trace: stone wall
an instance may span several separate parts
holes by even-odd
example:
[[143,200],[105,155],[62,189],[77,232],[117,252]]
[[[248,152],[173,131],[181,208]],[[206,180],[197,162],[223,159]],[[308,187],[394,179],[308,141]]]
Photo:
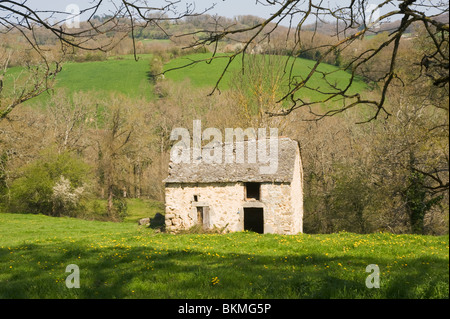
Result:
[[[244,198],[244,186],[240,183],[212,183],[208,184],[172,184],[166,185],[166,230],[173,231],[184,229],[188,229],[197,224],[197,210],[196,206],[205,206],[209,207],[210,221],[210,228],[215,227],[222,228],[226,226],[229,231],[239,231],[240,218],[239,217],[241,205]],[[194,203],[194,196],[197,196],[198,202]]]
[[293,222],[292,217],[293,209],[291,205],[291,197],[290,184],[286,183],[263,183],[261,186],[261,201],[264,205],[265,233],[289,234],[293,234]]
[[[297,191],[292,191],[290,183],[261,183],[261,201],[251,200],[245,201],[245,183],[210,183],[206,184],[166,184],[166,227],[168,231],[175,231],[189,228],[197,224],[197,207],[209,207],[209,228],[225,228],[229,231],[244,231],[244,207],[262,207],[264,211],[264,233],[295,234],[301,231],[301,220],[302,214],[297,213],[302,207],[292,207],[293,202],[299,205],[298,198],[293,198],[292,194],[297,194]],[[196,195],[197,202],[193,201]],[[296,187],[301,186],[297,183]]]
[[303,232],[303,168],[301,164],[301,159],[300,152],[301,151],[297,150],[296,159],[294,169],[293,180],[291,186],[291,194],[292,204],[294,209],[293,214],[294,214],[293,218],[294,224],[294,233]]

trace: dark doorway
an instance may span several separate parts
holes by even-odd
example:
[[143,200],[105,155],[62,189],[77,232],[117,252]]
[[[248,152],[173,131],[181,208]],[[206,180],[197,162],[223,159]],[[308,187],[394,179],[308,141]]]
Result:
[[263,234],[264,232],[264,217],[263,208],[244,208],[244,230],[252,231],[258,233]]
[[261,184],[259,183],[247,183],[245,184],[246,194],[246,199],[251,199],[260,200],[260,188]]

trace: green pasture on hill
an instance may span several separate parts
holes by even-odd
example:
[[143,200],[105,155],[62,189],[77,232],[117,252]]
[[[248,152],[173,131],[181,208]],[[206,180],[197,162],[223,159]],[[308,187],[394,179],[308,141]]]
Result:
[[[57,76],[53,88],[56,89],[64,89],[70,97],[71,93],[80,92],[90,92],[94,93],[98,96],[108,97],[111,93],[118,93],[130,97],[153,99],[153,86],[149,78],[149,62],[152,55],[140,55],[137,62],[133,56],[127,56],[111,57],[104,61],[76,62],[67,62],[63,64],[62,70]],[[9,70],[5,78],[5,89],[7,95],[12,89],[13,79],[16,79],[16,86],[24,86],[29,75],[22,67],[14,67]],[[32,103],[43,101],[50,96],[45,93],[29,102]],[[33,82],[29,81],[27,85],[32,86]]]
[[105,94],[112,92],[117,92],[129,97],[146,98],[150,99],[153,95],[153,88],[149,80],[149,63],[151,55],[141,55],[136,62],[132,56],[125,56],[112,58],[105,61],[74,63],[65,63],[62,71],[57,78],[56,88],[66,88],[71,92],[83,91],[84,92],[93,91]]
[[[166,73],[167,78],[179,82],[189,79],[192,85],[199,87],[214,87],[219,79],[229,60],[225,55],[221,55],[216,59],[209,62],[202,62],[196,63],[185,68],[179,68],[188,65],[195,61],[200,61],[209,59],[213,54],[208,53],[195,54],[175,59],[165,65],[165,70],[173,70]],[[302,88],[296,94],[296,96],[308,101],[316,101],[321,100],[329,96],[324,92],[336,92],[335,86],[340,89],[344,89],[349,83],[351,76],[348,72],[341,70],[337,67],[329,64],[322,63],[308,82],[308,88]],[[294,59],[283,56],[266,56],[260,55],[255,57],[266,63],[272,63],[274,67],[286,72],[282,80],[284,84],[284,88],[287,88],[289,75],[293,76],[298,82],[305,78],[310,73],[316,62],[315,61],[301,58]],[[242,59],[239,55],[232,63],[220,84],[218,88],[225,89],[229,88],[231,83],[234,79],[234,75],[242,70]],[[360,78],[356,78],[352,84],[351,88],[348,92],[352,94],[359,93],[367,89],[367,85]],[[251,67],[250,63],[244,61],[247,68]],[[253,56],[247,55],[246,61]],[[327,74],[325,81],[324,74]],[[291,71],[292,62],[294,63]]]
[[[438,237],[381,233],[365,235],[342,233],[327,235],[314,235],[300,234],[295,236],[267,235],[246,232],[226,234],[192,234],[174,235],[157,232],[153,229],[130,222],[118,223],[91,221],[67,218],[56,218],[39,215],[0,214],[0,298],[215,298],[443,298],[449,298],[449,236]],[[80,289],[68,289],[65,282],[68,275],[65,268],[73,263],[80,268]],[[377,264],[380,270],[380,288],[366,288],[367,275],[366,267],[371,264]]]
[[[57,76],[54,89],[64,88],[69,95],[75,92],[92,92],[98,95],[107,97],[112,93],[119,93],[129,97],[154,99],[153,86],[150,80],[149,75],[151,55],[147,54],[140,54],[137,62],[132,55],[112,57],[105,61],[79,62],[68,62],[64,64],[62,70]],[[188,79],[193,87],[214,87],[226,65],[228,59],[218,59],[209,64],[203,62],[184,68],[171,71],[166,73],[166,78],[178,82]],[[341,70],[334,66],[326,64],[321,64],[316,74],[311,78],[308,85],[319,91],[304,88],[295,93],[307,102],[322,99],[327,96],[317,91],[333,92],[332,84],[342,88],[346,86],[350,77],[349,73]],[[311,70],[315,63],[311,60],[296,58],[292,73],[298,80],[305,77]],[[165,70],[183,66],[194,60],[208,59],[212,54],[206,53],[204,54],[193,54],[175,59],[165,64]],[[241,70],[242,61],[239,57],[234,60],[220,85],[221,90],[229,88],[235,74]],[[12,90],[12,78],[23,78],[23,83],[26,76],[21,67],[15,67],[10,69],[5,78],[5,92]],[[362,92],[368,88],[362,80],[357,79],[353,84],[349,93]],[[276,63],[278,68],[284,68],[285,57],[272,57],[269,63]],[[49,94],[44,94],[29,102],[45,101]],[[287,84],[287,73],[282,80],[285,88]],[[258,56],[259,59],[269,60],[269,56]],[[322,74],[329,73],[325,82]],[[18,81],[19,86],[24,84]]]

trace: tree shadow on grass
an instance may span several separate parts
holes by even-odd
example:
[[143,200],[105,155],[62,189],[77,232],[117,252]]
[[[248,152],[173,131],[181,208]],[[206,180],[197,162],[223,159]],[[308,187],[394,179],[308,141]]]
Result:
[[[58,243],[58,246],[29,244],[14,248],[13,254],[6,248],[0,249],[0,269],[2,270],[0,284],[0,298],[83,298],[87,299],[100,298],[142,298],[153,299],[188,298],[192,299],[203,298],[262,298],[285,299],[312,298],[320,299],[339,298],[443,298],[448,297],[448,261],[440,258],[416,259],[403,260],[410,268],[393,268],[390,274],[381,275],[381,289],[368,289],[365,285],[365,280],[369,274],[364,271],[369,264],[378,264],[382,272],[393,260],[368,257],[342,256],[329,258],[323,255],[308,254],[291,256],[269,255],[240,255],[233,253],[211,253],[170,249],[164,250],[147,247],[116,247],[94,248],[80,245],[72,246],[67,243]],[[65,280],[69,274],[64,271],[69,264],[78,264],[80,271],[80,288],[67,289]]]

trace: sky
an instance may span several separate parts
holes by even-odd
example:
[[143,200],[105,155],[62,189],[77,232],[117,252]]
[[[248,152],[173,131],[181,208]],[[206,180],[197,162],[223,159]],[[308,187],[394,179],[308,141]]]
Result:
[[[187,3],[195,3],[195,12],[201,12],[209,8],[214,4],[214,7],[207,13],[216,14],[230,18],[240,15],[254,15],[264,18],[268,18],[280,8],[280,4],[271,6],[261,4],[257,4],[257,0],[181,0],[178,9],[182,12]],[[68,5],[75,5],[82,9],[93,6],[91,4],[99,0],[27,0],[27,5],[33,9],[42,10],[53,10],[65,12]],[[113,2],[120,3],[120,0],[103,0],[102,9],[99,13],[102,14],[114,11],[114,7]],[[326,0],[322,1],[322,6],[329,7],[344,6],[349,4],[350,0],[343,1],[333,0]],[[167,4],[167,0],[148,0],[149,5],[157,7]],[[380,10],[379,14],[383,14],[393,9],[392,5],[387,5]],[[375,6],[384,0],[369,0],[367,3]],[[286,20],[281,24],[288,25],[290,22]],[[81,21],[86,19],[82,15]],[[266,1],[259,1],[265,4]]]
[[[205,9],[209,9],[207,13],[211,15],[215,15],[224,16],[230,18],[241,15],[252,15],[267,19],[281,7],[278,5],[272,6],[262,5],[261,3],[257,4],[256,0],[181,0],[178,6],[177,10],[183,12],[187,4],[195,3],[195,12],[199,13],[204,11]],[[93,3],[99,0],[26,0],[27,6],[34,10],[43,11],[50,11],[67,12],[68,7],[74,5],[82,10],[91,7]],[[120,3],[120,0],[103,0],[99,15],[115,12],[115,8],[112,2]],[[159,7],[166,5],[168,0],[147,0],[148,4],[152,6]],[[60,15],[56,17],[53,15],[58,22],[68,18],[68,15]],[[88,14],[81,15],[80,20],[82,21],[87,19],[93,11]],[[41,12],[42,17],[46,14]],[[284,24],[288,26],[288,21]],[[128,1],[132,3],[133,1]]]
[[[219,15],[232,18],[232,17],[240,15],[254,15],[266,18],[275,11],[275,8],[261,5],[262,4],[256,5],[256,0],[217,0],[213,1],[209,0],[183,0],[179,7],[184,8],[185,4],[195,2],[196,7],[196,11],[201,11],[212,6],[212,4],[215,4],[215,8],[208,13],[213,14],[219,14]],[[50,10],[65,11],[65,9],[69,4],[73,4],[77,5],[81,8],[89,7],[93,0],[28,0],[27,3],[31,8],[41,10]],[[109,4],[110,0],[103,2],[105,3],[104,8],[113,9],[114,7]],[[160,1],[149,1],[150,4],[159,3],[163,3],[166,1]]]
[[212,12],[219,15],[231,18],[235,16],[242,15],[253,15],[265,18],[271,17],[269,15],[275,12],[275,8],[261,5],[256,5],[256,0],[224,0],[216,1],[200,0],[196,0],[196,4],[198,8],[205,8],[211,5],[211,3],[215,3],[216,5]]

